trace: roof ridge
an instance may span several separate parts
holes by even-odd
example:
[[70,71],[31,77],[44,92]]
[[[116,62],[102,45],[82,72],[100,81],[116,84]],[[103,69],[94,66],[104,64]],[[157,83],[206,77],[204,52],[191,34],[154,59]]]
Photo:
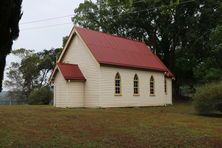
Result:
[[74,28],[85,29],[86,30],[93,31],[94,32],[103,34],[118,38],[127,40],[135,42],[140,42],[138,43],[145,44],[146,46],[145,42],[137,40],[138,39],[132,39],[125,37],[112,34],[100,31],[93,30],[88,28],[79,27],[75,26]]
[[[149,68],[145,66],[130,65],[128,64],[121,64],[122,68],[123,67],[128,67],[140,69],[147,69],[154,70],[158,71],[165,72],[165,69],[158,68],[154,67],[149,67]],[[110,62],[110,63],[102,61],[101,62],[102,64],[107,65],[113,65],[117,66],[120,65],[120,63]]]

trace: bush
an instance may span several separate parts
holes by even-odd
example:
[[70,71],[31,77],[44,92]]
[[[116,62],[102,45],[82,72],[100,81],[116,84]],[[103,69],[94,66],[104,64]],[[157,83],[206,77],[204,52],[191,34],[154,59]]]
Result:
[[33,90],[30,94],[28,98],[28,104],[33,105],[48,105],[52,99],[53,98],[53,94],[49,87],[44,87],[42,88]]
[[207,114],[218,113],[218,112],[222,113],[222,84],[221,82],[219,83],[213,83],[205,85],[199,88],[193,97],[193,103],[195,108],[199,114]]

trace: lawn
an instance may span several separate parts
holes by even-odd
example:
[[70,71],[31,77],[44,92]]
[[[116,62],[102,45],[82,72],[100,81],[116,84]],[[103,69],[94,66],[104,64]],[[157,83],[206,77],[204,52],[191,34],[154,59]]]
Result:
[[210,117],[198,116],[191,105],[187,104],[177,104],[173,106],[163,107],[131,108],[120,108],[98,109],[61,109],[48,106],[0,106],[0,147],[202,147],[222,147],[222,117]]

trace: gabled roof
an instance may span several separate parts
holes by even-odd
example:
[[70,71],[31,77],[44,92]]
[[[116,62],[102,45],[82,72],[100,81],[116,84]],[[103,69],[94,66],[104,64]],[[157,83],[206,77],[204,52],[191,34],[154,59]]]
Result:
[[[80,36],[95,58],[100,64],[131,68],[135,68],[148,70],[152,70],[156,71],[165,72],[167,77],[173,77],[173,75],[170,71],[161,61],[157,56],[153,54],[151,50],[145,43],[138,41],[124,38],[104,33],[87,29],[78,27],[74,27],[74,28],[70,35],[69,42],[71,41],[72,37],[75,33]],[[59,61],[59,63],[67,49],[67,47],[69,43],[68,42],[66,47],[65,47],[63,52],[60,57]]]
[[[62,63],[58,63],[57,66],[61,72],[65,80],[77,80],[86,81],[85,77],[84,76],[78,66],[79,65],[72,64]],[[56,68],[55,71],[52,75],[54,75],[56,72]]]

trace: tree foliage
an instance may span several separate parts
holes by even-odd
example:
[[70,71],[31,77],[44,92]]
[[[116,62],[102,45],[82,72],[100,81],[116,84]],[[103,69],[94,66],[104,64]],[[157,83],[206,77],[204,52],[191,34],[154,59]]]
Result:
[[221,82],[219,83],[213,83],[207,84],[199,88],[193,98],[193,103],[195,107],[195,109],[199,112],[197,113],[204,114],[220,113],[218,112],[222,113],[222,84]]
[[222,59],[221,61],[222,55],[222,26],[220,25],[219,24],[216,28],[212,29],[209,38],[209,43],[208,47],[210,51],[205,59],[196,66],[196,69],[194,69],[194,72],[196,79],[200,79],[200,82],[203,83],[208,83],[214,81],[222,80]]
[[2,83],[5,65],[6,63],[6,56],[11,52],[11,48],[14,40],[19,36],[19,26],[18,24],[22,16],[21,9],[22,0],[1,0],[0,3],[0,32],[1,36],[0,43],[0,93],[2,89]]
[[[202,83],[198,75],[197,69],[206,69],[210,55],[215,52],[214,43],[210,44],[210,42],[215,35],[213,35],[215,31],[217,31],[216,27],[220,24],[222,24],[222,2],[219,0],[170,0],[163,1],[157,0],[146,0],[144,1],[128,0],[121,1],[117,0],[97,0],[96,2],[88,1],[82,2],[76,10],[73,19],[74,24],[88,28],[122,36],[139,40],[144,40],[152,49],[173,72],[176,76],[175,86],[175,90],[178,90],[179,86],[186,85],[193,87],[193,82],[198,83]],[[210,64],[211,68],[206,78],[205,82],[209,79],[213,79],[218,77],[219,69],[212,64]],[[216,40],[220,43],[222,41]]]
[[51,90],[50,91],[50,87],[46,86],[38,89],[34,89],[31,93],[28,98],[28,104],[33,105],[47,105],[51,102],[53,98],[53,94]]
[[11,65],[8,69],[7,74],[8,80],[5,81],[5,85],[10,91],[12,95],[14,92],[14,99],[20,98],[20,96],[16,96],[18,92],[22,92],[23,96],[22,95],[23,99],[27,99],[33,90],[42,88],[48,86],[48,80],[50,72],[52,71],[56,64],[56,60],[61,52],[61,48],[56,48],[58,49],[45,50],[36,53],[32,50],[21,49],[15,50],[12,53],[17,56],[21,57],[21,62],[15,63],[11,63]]
[[24,102],[24,97],[25,99],[23,92],[23,86],[24,80],[22,78],[22,74],[20,70],[19,71],[20,66],[19,63],[15,62],[12,62],[10,67],[7,70],[7,71],[6,75],[8,76],[8,80],[7,81],[6,79],[4,83],[5,87],[9,88],[8,98],[9,96],[9,98],[19,100],[23,100]]

